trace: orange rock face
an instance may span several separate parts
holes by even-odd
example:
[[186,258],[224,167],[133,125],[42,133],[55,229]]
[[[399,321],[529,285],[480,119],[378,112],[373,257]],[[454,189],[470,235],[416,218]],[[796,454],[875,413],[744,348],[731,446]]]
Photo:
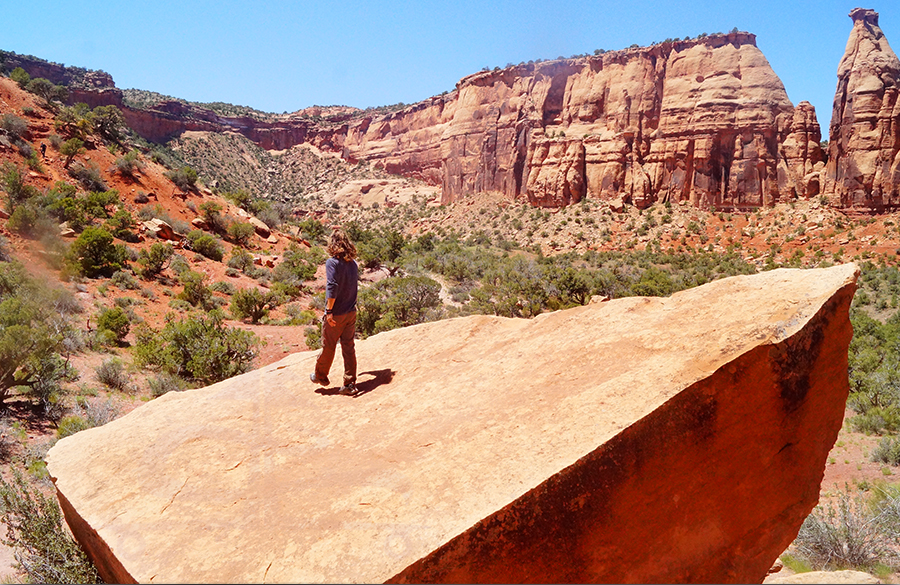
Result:
[[528,199],[534,205],[557,207],[588,197],[608,200],[622,197],[641,208],[660,200],[686,200],[703,207],[750,208],[819,192],[818,175],[810,176],[821,159],[819,127],[812,106],[805,101],[795,109],[751,34],[733,33],[696,40],[670,42],[647,48],[619,51],[591,57],[526,65],[472,75],[459,82],[455,94],[420,104],[386,119],[351,123],[343,151],[356,159],[381,161],[387,169],[434,179],[439,168],[444,203],[456,200],[468,193],[490,190]]
[[900,205],[900,104],[898,100],[900,77],[900,61],[889,45],[878,23],[878,13],[873,10],[858,8],[849,13],[854,25],[838,70],[838,81],[830,130],[829,159],[826,174],[826,191],[834,205],[882,210]]
[[721,280],[665,298],[627,298],[541,315],[531,320],[473,316],[389,331],[357,342],[362,396],[351,398],[309,384],[315,352],[296,353],[277,363],[203,389],[170,393],[109,424],[62,439],[48,453],[48,467],[70,528],[110,582],[760,582],[816,503],[826,459],[841,426],[848,388],[846,351],[852,334],[848,313],[858,271],[852,264],[819,270],[780,270]]
[[120,92],[109,86],[95,94],[81,90],[77,98],[92,105],[118,102],[130,126],[147,139],[164,141],[186,130],[237,131],[264,148],[281,150],[305,142],[353,161],[371,161],[392,173],[414,177],[442,187],[445,204],[475,192],[496,191],[545,207],[560,207],[586,198],[623,201],[643,208],[659,200],[686,201],[707,208],[753,208],[782,200],[815,195],[820,191],[820,131],[812,106],[803,101],[796,109],[750,33],[732,33],[577,58],[527,64],[473,74],[459,81],[455,92],[431,98],[388,115],[342,110],[331,111],[318,123],[300,114],[259,118],[228,117],[178,102],[164,102],[145,110],[123,106]]

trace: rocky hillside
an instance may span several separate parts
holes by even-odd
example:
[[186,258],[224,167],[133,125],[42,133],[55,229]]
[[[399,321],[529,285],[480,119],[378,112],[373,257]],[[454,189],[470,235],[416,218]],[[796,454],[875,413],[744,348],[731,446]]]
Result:
[[[900,169],[893,127],[900,113],[894,110],[899,65],[878,25],[875,11],[859,9],[850,14],[854,22],[847,54],[840,67],[827,170],[816,113],[807,101],[794,106],[750,33],[732,32],[574,58],[524,64],[473,74],[459,81],[455,91],[394,111],[318,107],[280,116],[223,104],[195,104],[146,92],[121,92],[103,72],[70,71],[7,53],[6,67],[16,64],[54,81],[73,83],[72,99],[95,105],[114,104],[121,108],[131,128],[150,141],[163,142],[193,131],[240,134],[264,150],[282,151],[304,143],[354,164],[362,160],[383,171],[440,186],[444,204],[478,192],[495,192],[541,207],[561,207],[586,199],[620,202],[646,208],[656,202],[682,202],[711,210],[748,210],[826,193],[832,205],[875,211],[896,206]],[[243,178],[228,174],[244,163],[213,160],[207,156],[191,158],[210,180],[288,200],[310,189],[298,186],[289,169],[267,166],[265,172],[238,171]],[[247,148],[241,147],[233,154],[243,157]]]

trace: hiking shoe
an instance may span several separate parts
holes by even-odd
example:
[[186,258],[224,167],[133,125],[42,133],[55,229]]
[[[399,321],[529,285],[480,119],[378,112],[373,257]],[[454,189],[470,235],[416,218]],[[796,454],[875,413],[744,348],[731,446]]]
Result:
[[311,373],[309,377],[311,382],[325,386],[329,384],[329,380],[326,376],[324,379],[321,379],[317,378],[315,372]]
[[357,389],[354,383],[349,384],[341,387],[338,394],[345,395],[353,395],[357,393]]

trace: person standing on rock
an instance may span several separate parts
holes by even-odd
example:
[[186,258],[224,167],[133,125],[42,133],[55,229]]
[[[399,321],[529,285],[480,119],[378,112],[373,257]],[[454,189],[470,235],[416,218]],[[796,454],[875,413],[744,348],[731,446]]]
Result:
[[357,369],[355,342],[356,307],[358,287],[358,266],[355,260],[357,253],[356,248],[342,229],[338,228],[332,232],[327,250],[330,256],[326,262],[326,305],[322,328],[322,350],[317,359],[314,372],[310,376],[310,381],[324,386],[329,384],[328,376],[334,357],[337,343],[340,342],[344,365],[343,384],[340,393],[346,395],[356,394],[355,384]]

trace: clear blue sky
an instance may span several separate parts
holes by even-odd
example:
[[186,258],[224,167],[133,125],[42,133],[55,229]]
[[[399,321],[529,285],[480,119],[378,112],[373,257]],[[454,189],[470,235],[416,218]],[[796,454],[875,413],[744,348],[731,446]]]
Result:
[[[140,1],[0,0],[0,12],[5,22],[0,48],[67,64],[108,71],[120,88],[140,88],[199,102],[221,101],[279,113],[316,105],[346,105],[363,107],[416,102],[453,88],[458,79],[487,67],[630,46],[703,33],[726,32],[735,27],[757,34],[757,43],[783,82],[793,103],[808,99],[815,107],[826,138],[836,82],[836,70],[851,29],[850,10],[859,5],[856,0],[776,1],[589,1],[579,0],[515,1],[425,0],[414,2],[223,0]],[[900,1],[880,0],[863,6],[880,12],[880,25],[896,51],[900,48]]]

